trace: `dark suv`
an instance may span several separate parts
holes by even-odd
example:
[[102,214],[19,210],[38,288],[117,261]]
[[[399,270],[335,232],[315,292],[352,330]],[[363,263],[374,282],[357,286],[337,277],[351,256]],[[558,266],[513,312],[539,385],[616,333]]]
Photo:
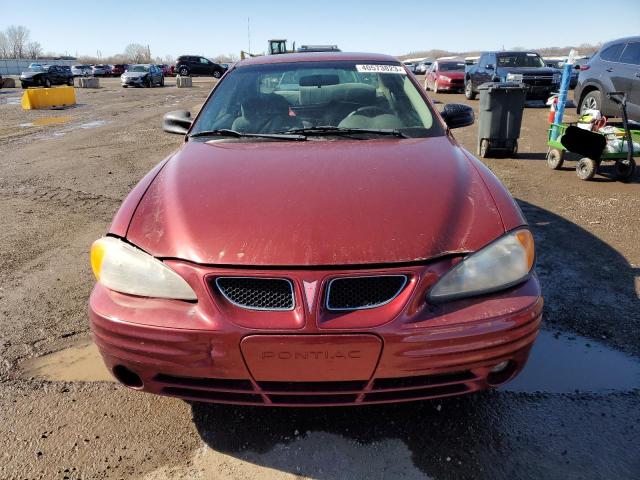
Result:
[[598,52],[592,56],[587,64],[581,66],[577,85],[573,96],[579,113],[587,109],[595,109],[600,110],[604,116],[620,116],[619,106],[609,99],[606,94],[613,91],[621,91],[627,93],[627,110],[629,118],[636,121],[640,121],[640,35],[616,40],[604,44]]
[[224,74],[225,70],[222,66],[207,59],[207,58],[200,56],[181,56],[177,60],[173,71],[182,76],[192,76],[199,75],[212,76],[216,78],[220,78]]
[[525,84],[527,99],[547,99],[551,93],[558,91],[561,77],[559,70],[547,67],[541,57],[536,52],[516,51],[484,52],[480,58],[478,64],[470,66],[466,71],[465,78],[465,94],[467,99],[474,99],[478,92],[478,87],[482,84],[488,82],[513,82]]

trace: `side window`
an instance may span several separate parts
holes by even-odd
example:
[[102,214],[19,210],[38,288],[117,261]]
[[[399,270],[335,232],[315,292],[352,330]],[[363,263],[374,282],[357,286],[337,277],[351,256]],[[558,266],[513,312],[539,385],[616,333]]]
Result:
[[630,64],[636,65],[640,65],[640,42],[631,42],[633,43],[628,43],[622,54],[620,58],[620,62]]
[[620,42],[619,44],[615,44],[610,46],[603,50],[600,54],[600,58],[606,61],[617,62],[624,48],[625,44]]
[[205,58],[201,57],[200,59],[200,63],[203,64],[208,65],[212,62],[210,62]]

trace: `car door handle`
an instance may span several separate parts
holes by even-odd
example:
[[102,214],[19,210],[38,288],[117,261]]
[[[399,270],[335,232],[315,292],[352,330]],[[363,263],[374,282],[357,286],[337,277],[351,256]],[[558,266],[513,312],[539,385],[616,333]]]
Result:
[[614,71],[612,70],[614,69],[610,67],[606,69],[605,70],[605,71],[610,72]]
[[640,73],[636,73],[635,76],[640,78]]

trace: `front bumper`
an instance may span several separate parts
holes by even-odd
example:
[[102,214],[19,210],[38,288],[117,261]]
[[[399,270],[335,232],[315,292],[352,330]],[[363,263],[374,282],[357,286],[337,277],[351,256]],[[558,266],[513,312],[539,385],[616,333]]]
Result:
[[121,84],[124,86],[136,86],[143,85],[145,81],[146,80],[141,77],[131,77],[133,78],[129,78],[121,79]]
[[[138,390],[192,400],[251,405],[301,406],[357,405],[408,401],[464,394],[496,386],[512,379],[522,370],[539,329],[543,303],[537,278],[533,276],[526,282],[505,292],[475,299],[462,300],[439,306],[425,304],[424,298],[433,271],[432,267],[411,267],[402,270],[411,278],[404,293],[389,304],[375,309],[336,315],[323,314],[321,292],[311,308],[304,299],[303,278],[318,280],[318,293],[335,272],[296,271],[280,272],[293,280],[302,301],[292,312],[255,312],[224,304],[199,280],[211,274],[226,274],[230,272],[190,266],[183,262],[173,262],[172,267],[187,279],[198,295],[198,303],[134,297],[113,292],[98,284],[91,295],[89,312],[92,333],[107,366],[119,380]],[[490,369],[503,362],[510,362],[503,372],[493,374]],[[324,368],[328,358],[340,363],[339,369]],[[278,358],[272,346],[278,344],[286,355]],[[298,352],[301,345],[308,345],[311,357]],[[132,382],[122,373],[133,372],[140,382]],[[247,343],[253,343],[253,351],[246,348]]]

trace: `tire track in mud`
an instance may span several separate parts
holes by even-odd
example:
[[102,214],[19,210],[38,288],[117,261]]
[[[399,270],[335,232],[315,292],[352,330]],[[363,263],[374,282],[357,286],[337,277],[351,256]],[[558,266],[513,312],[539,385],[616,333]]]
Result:
[[0,185],[0,196],[25,198],[33,201],[37,203],[46,203],[52,206],[69,208],[71,212],[78,213],[90,212],[94,215],[100,213],[107,217],[113,214],[113,211],[121,204],[122,199],[115,198],[104,195],[92,193],[80,190],[74,190],[66,187],[44,186],[28,186],[10,187]]

